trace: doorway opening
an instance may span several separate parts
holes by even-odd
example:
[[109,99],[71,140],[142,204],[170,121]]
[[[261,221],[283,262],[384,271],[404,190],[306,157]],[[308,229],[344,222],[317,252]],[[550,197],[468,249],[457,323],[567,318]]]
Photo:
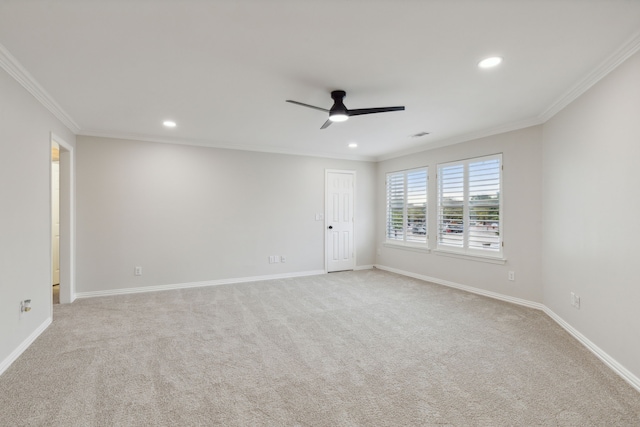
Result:
[[[56,301],[62,304],[73,302],[75,298],[75,161],[74,147],[56,135],[51,134],[51,244],[51,284],[54,289]],[[52,292],[52,301],[53,303],[54,292]],[[57,191],[55,188],[57,182]]]
[[60,146],[54,141],[52,141],[51,154],[51,204],[52,210],[51,214],[52,222],[52,233],[51,237],[52,245],[52,294],[53,304],[59,304],[60,302],[60,220],[60,164],[59,160],[60,156]]

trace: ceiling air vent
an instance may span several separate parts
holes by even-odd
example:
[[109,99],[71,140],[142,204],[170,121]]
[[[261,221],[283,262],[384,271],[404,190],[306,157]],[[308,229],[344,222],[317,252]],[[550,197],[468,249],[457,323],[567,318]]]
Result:
[[429,135],[429,132],[421,132],[417,133],[413,135],[411,135],[412,138],[416,138],[421,137],[427,135]]

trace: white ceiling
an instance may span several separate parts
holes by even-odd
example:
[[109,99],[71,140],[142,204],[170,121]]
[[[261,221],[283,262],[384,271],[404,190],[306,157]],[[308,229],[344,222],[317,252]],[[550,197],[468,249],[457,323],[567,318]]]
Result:
[[[640,44],[640,0],[339,0],[109,0],[0,0],[0,45],[4,46],[4,64],[11,62],[44,90],[76,133],[268,151],[367,159],[379,159],[539,123],[549,117],[614,65],[621,57],[635,52]],[[320,131],[327,113],[285,103],[286,98],[330,109],[330,91],[336,88],[348,91],[344,102],[350,109],[404,105],[407,111],[355,117]],[[480,70],[476,62],[492,55],[504,56],[504,64],[494,70]],[[164,129],[161,121],[171,118],[179,124],[175,129]],[[423,131],[431,134],[416,139],[410,136]],[[347,149],[348,142],[358,142],[358,149]]]

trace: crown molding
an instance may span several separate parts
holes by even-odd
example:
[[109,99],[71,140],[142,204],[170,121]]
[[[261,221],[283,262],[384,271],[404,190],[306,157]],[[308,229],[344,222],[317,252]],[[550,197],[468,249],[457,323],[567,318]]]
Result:
[[383,155],[376,158],[377,161],[383,161],[430,150],[442,147],[470,141],[486,137],[500,134],[533,126],[544,123],[540,117],[535,117],[511,123],[481,130],[465,134],[433,141],[416,147]]
[[123,133],[86,129],[77,133],[77,135],[94,137],[140,141],[205,147],[213,148],[277,154],[324,158],[370,162],[375,162],[376,158],[372,156],[342,155],[328,153],[289,149],[282,147],[274,147],[242,145],[233,145],[217,143],[210,140],[187,138],[170,138],[144,134],[130,133]]
[[582,80],[575,85],[550,106],[539,116],[543,123],[551,118],[580,96],[631,56],[640,50],[640,32],[638,32],[625,43],[621,46]]
[[4,70],[19,83],[30,93],[48,110],[59,120],[74,133],[78,133],[80,129],[79,125],[65,112],[36,80],[26,70],[10,52],[0,43],[0,67]]

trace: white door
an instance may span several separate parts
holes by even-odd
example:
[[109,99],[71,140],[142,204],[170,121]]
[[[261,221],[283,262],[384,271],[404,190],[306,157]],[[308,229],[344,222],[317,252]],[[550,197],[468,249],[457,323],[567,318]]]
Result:
[[327,200],[326,215],[327,236],[326,240],[327,260],[327,272],[349,270],[353,270],[355,266],[354,231],[354,201],[355,171],[326,171],[326,196]]
[[59,209],[59,162],[55,160],[52,164],[52,242],[52,270],[53,275],[52,284],[56,285],[60,283],[59,252],[60,232]]

